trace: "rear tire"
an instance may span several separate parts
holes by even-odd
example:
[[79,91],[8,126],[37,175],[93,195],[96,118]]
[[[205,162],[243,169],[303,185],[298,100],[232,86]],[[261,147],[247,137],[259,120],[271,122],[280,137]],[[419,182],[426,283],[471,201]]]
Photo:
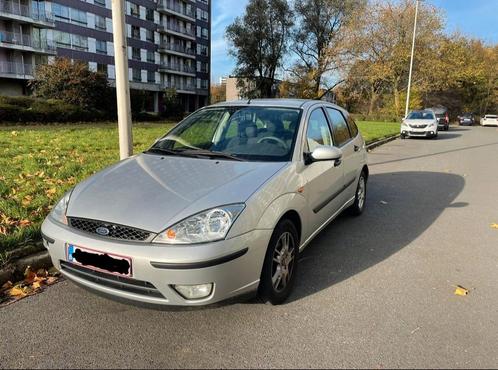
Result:
[[270,240],[266,254],[259,286],[258,293],[263,302],[275,305],[283,303],[291,293],[296,277],[299,253],[299,240],[297,231],[295,226],[289,219],[284,219],[279,222],[275,228]]
[[349,211],[353,216],[358,216],[362,214],[364,210],[365,206],[366,199],[367,193],[367,177],[365,171],[362,171],[358,181],[355,197],[354,203],[350,206]]

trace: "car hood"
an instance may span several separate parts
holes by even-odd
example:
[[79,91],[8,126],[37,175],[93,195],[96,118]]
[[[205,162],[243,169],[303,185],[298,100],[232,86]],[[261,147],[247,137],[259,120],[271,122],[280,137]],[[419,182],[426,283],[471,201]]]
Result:
[[431,120],[427,119],[428,120],[416,119],[407,119],[402,123],[409,125],[427,125],[433,123],[434,123],[435,120]]
[[287,163],[265,162],[250,162],[202,159],[171,156],[140,154],[118,163],[98,173],[76,186],[71,195],[66,216],[99,220],[133,227],[157,233],[177,222],[200,211],[222,205],[245,202],[255,191],[277,172],[284,167]]

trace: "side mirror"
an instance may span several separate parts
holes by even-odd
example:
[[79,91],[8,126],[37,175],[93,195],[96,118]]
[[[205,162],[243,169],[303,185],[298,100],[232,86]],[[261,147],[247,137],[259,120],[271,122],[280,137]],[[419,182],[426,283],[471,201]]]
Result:
[[310,164],[314,162],[325,161],[333,161],[336,166],[340,165],[343,153],[341,149],[331,146],[319,146],[312,151],[314,152],[308,153],[305,157],[305,163]]

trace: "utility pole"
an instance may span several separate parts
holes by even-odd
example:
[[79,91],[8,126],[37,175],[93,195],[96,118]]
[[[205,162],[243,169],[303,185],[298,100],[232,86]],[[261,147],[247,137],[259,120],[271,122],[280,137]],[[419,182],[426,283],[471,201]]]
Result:
[[131,111],[129,85],[128,56],[126,36],[125,13],[125,1],[121,0],[112,0],[112,12],[113,34],[115,61],[116,87],[117,101],[118,128],[119,136],[120,159],[125,159],[132,155],[133,148],[132,144]]
[[421,0],[416,0],[415,17],[413,35],[411,52],[411,56],[409,74],[407,93],[406,105],[405,114],[405,119],[408,115],[409,110],[410,94],[411,88],[412,74],[414,58],[415,42],[416,38],[417,24],[418,13],[419,1]]

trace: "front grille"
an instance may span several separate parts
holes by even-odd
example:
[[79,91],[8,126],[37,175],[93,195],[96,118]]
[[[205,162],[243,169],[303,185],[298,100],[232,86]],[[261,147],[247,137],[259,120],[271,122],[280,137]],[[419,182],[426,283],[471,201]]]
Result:
[[[130,227],[110,223],[102,221],[80,218],[68,217],[68,222],[70,226],[79,230],[89,233],[98,235],[102,237],[106,237],[116,239],[134,241],[146,241],[151,236],[150,232]],[[96,232],[100,227],[108,230],[108,234],[103,234]]]
[[154,285],[149,282],[108,274],[93,270],[61,260],[60,262],[61,266],[61,270],[87,281],[114,289],[132,293],[139,295],[164,299],[164,297],[157,289]]
[[417,125],[414,124],[410,125],[410,127],[415,128],[425,128],[428,126],[426,125]]

